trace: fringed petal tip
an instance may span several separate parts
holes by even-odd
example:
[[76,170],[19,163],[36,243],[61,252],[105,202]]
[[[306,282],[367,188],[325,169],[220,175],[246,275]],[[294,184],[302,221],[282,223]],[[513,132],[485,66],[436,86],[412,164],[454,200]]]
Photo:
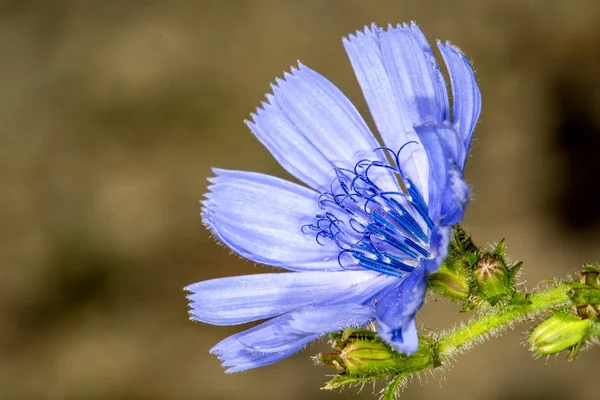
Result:
[[475,77],[472,63],[459,48],[448,42],[443,43],[439,40],[437,44],[448,70],[451,82],[454,102],[452,121],[458,127],[458,131],[463,139],[466,148],[469,149],[473,132],[481,111],[481,94]]
[[397,32],[403,30],[408,30],[414,33],[418,33],[419,35],[423,35],[419,27],[415,21],[412,21],[408,23],[395,23],[397,24],[388,23],[386,28],[381,27],[374,22],[369,25],[364,25],[363,29],[358,29],[353,33],[351,33],[341,39],[344,41],[351,41],[363,36],[371,36],[376,35],[383,32]]
[[316,246],[314,236],[303,234],[301,227],[311,222],[318,209],[316,192],[286,180],[259,173],[214,169],[215,175],[201,204],[201,216],[203,224],[222,242],[241,256],[255,262],[292,270],[341,270],[337,258],[337,247],[331,243],[326,246]]
[[271,93],[266,95],[266,99],[246,123],[249,128],[257,138],[270,152],[283,168],[310,187],[320,192],[326,191],[335,175],[334,166],[349,168],[355,164],[357,152],[370,151],[378,146],[377,141],[355,107],[339,89],[323,76],[299,62],[281,77],[271,84]]
[[[249,275],[221,278],[198,282],[183,288],[190,293],[187,297],[194,319],[199,321],[216,325],[235,325],[270,318],[301,309],[302,312],[292,313],[287,325],[297,331],[319,332],[318,327],[323,325],[323,321],[317,317],[320,311],[328,309],[325,305],[315,310],[308,306],[316,302],[325,304],[337,293],[337,298],[350,292],[358,286],[371,284],[373,274],[363,271],[340,271],[332,272],[278,273]],[[353,308],[345,306],[344,311],[348,319],[343,324],[350,325],[363,321],[365,315],[372,315],[373,311],[362,306]],[[327,320],[331,322],[331,315],[336,313],[332,312],[327,315]]]
[[316,74],[320,76],[317,72],[308,67],[299,60],[297,60],[296,65],[291,65],[288,70],[284,70],[281,77],[277,77],[270,84],[271,91],[265,94],[265,100],[261,101],[260,105],[256,108],[254,112],[250,113],[250,118],[243,121],[247,126],[255,126],[260,123],[260,118],[267,112],[273,112],[273,107],[277,108],[277,96],[276,92],[285,89],[286,85],[293,84],[295,79],[305,79],[308,74]]
[[438,39],[436,39],[436,43],[438,47],[438,48],[453,52],[461,59],[465,62],[472,66],[472,60],[468,59],[466,55],[459,47],[455,45],[451,42],[447,40],[445,41]]

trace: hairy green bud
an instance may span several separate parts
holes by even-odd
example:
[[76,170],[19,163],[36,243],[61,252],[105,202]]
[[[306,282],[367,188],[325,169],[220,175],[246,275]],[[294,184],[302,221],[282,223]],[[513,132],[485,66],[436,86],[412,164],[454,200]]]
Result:
[[513,288],[509,271],[503,259],[498,258],[491,254],[486,254],[482,256],[473,270],[473,277],[481,295],[493,305],[497,303],[499,300],[513,292]]
[[332,346],[337,352],[316,354],[315,359],[321,363],[333,367],[345,376],[360,377],[366,380],[376,378],[420,371],[433,364],[432,341],[428,336],[419,336],[419,346],[417,352],[410,356],[396,352],[379,338],[373,335],[372,331],[348,330],[334,336]]
[[470,293],[470,283],[467,275],[461,270],[453,270],[448,268],[444,263],[437,272],[429,276],[428,286],[435,292],[446,298],[453,300],[466,300]]
[[470,295],[472,283],[471,274],[472,268],[476,263],[480,256],[479,250],[474,244],[469,236],[460,225],[455,225],[454,228],[448,251],[448,256],[444,263],[436,272],[429,276],[428,287],[436,293],[448,299],[461,302],[467,300]]
[[571,358],[574,358],[582,345],[587,338],[592,322],[591,320],[582,318],[571,314],[561,313],[556,313],[535,327],[529,336],[528,341],[530,345],[530,350],[540,355],[548,355],[557,353],[564,350],[571,349]]

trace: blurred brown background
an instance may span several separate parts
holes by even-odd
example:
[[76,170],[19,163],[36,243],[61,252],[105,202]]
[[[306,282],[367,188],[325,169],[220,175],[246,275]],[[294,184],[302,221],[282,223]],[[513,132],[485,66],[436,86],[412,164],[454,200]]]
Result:
[[[596,0],[485,1],[365,0],[228,1],[190,0],[0,0],[0,291],[0,399],[296,399],[373,398],[371,387],[328,393],[317,390],[332,370],[313,366],[308,357],[326,346],[318,344],[280,364],[240,374],[224,375],[217,359],[207,353],[212,344],[239,329],[189,323],[182,286],[208,278],[269,270],[240,259],[214,243],[199,221],[199,204],[212,166],[286,175],[242,123],[263,98],[271,82],[298,59],[330,78],[367,114],[367,109],[342,47],[340,37],[373,21],[383,23],[416,20],[429,39],[450,39],[473,59],[483,95],[483,111],[466,174],[475,194],[464,224],[482,246],[506,237],[512,257],[525,261],[526,286],[532,287],[541,280],[573,273],[583,261],[600,262],[599,154],[600,150],[600,3]],[[575,364],[562,357],[534,360],[522,345],[524,325],[459,357],[451,370],[408,385],[403,399],[598,399],[596,376],[600,349],[584,352]],[[418,321],[432,328],[448,327],[462,317],[451,304],[431,301]]]

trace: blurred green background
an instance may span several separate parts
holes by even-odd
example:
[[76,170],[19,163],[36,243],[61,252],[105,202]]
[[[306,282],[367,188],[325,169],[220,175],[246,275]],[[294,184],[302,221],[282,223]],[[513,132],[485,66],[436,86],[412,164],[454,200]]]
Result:
[[[198,201],[204,193],[211,166],[258,171],[287,176],[242,123],[265,96],[271,82],[299,60],[333,80],[367,116],[367,109],[341,44],[341,37],[373,21],[380,24],[416,20],[429,39],[451,39],[473,60],[483,95],[483,111],[466,173],[475,193],[464,224],[481,246],[506,237],[511,257],[525,261],[525,285],[532,288],[540,280],[574,273],[582,262],[600,262],[599,152],[600,148],[600,3],[596,0],[559,1],[307,0],[287,1],[131,0],[0,0],[0,399],[298,399],[373,398],[371,387],[328,393],[317,390],[333,370],[312,366],[309,356],[327,347],[320,343],[279,364],[239,374],[225,375],[217,359],[207,353],[212,344],[240,328],[214,327],[188,321],[183,286],[202,279],[271,270],[240,259],[214,241],[200,223]],[[536,360],[523,348],[524,325],[459,357],[448,373],[437,373],[407,386],[403,399],[597,399],[598,347],[583,353],[577,362],[569,364],[563,356]],[[451,303],[429,301],[417,322],[433,328],[447,328],[462,317]]]

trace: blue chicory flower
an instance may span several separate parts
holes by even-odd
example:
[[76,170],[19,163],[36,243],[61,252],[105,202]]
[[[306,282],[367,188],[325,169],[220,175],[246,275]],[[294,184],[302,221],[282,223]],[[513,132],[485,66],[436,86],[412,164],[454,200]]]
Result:
[[217,238],[240,255],[252,261],[285,269],[292,272],[249,275],[198,282],[188,286],[191,319],[217,325],[233,325],[266,319],[270,320],[223,340],[212,349],[230,373],[271,364],[293,354],[324,334],[377,320],[378,334],[397,351],[412,355],[418,344],[415,315],[423,303],[429,274],[437,270],[446,257],[451,226],[462,220],[470,189],[462,178],[473,130],[480,114],[481,96],[470,64],[459,49],[448,43],[437,43],[450,75],[454,104],[451,114],[445,80],[423,34],[414,23],[384,29],[373,25],[342,40],[385,146],[381,146],[351,102],[327,79],[302,64],[276,81],[272,93],[246,124],[280,164],[306,187],[260,173],[215,169],[202,210],[203,221]]

